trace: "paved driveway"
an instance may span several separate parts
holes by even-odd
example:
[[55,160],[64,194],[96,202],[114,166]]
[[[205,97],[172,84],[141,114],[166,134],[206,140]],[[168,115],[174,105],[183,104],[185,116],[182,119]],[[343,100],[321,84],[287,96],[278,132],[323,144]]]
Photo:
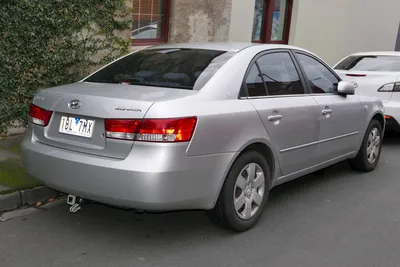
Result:
[[348,168],[346,164],[341,164],[328,169],[323,176],[311,175],[279,187],[273,190],[267,209],[257,227],[250,231],[242,234],[232,234],[215,227],[210,223],[203,212],[186,212],[163,214],[151,214],[139,215],[98,205],[90,206],[76,214],[69,214],[66,204],[49,210],[37,212],[28,216],[0,223],[0,267],[17,267],[82,266],[89,267],[166,266],[170,267],[225,266],[252,266],[285,267],[298,266],[317,267],[360,266],[364,267],[399,266],[400,256],[400,138],[391,137],[386,140],[380,164],[376,171],[366,174],[359,174]]

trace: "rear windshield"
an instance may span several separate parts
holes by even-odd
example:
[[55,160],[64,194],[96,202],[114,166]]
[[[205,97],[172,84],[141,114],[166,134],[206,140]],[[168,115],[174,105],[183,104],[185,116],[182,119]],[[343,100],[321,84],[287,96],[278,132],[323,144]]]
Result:
[[84,82],[125,84],[164,87],[192,90],[200,90],[211,78],[235,53],[233,52],[211,50],[199,49],[147,49],[131,54],[113,63],[87,78]]
[[350,56],[339,63],[335,68],[337,70],[365,71],[377,71],[400,72],[400,57],[392,56]]

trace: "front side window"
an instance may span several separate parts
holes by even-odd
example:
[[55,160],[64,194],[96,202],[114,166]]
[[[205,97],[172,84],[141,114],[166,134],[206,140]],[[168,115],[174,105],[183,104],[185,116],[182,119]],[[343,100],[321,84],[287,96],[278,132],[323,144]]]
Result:
[[131,37],[133,45],[148,45],[155,44],[166,43],[168,39],[168,32],[169,16],[170,0],[133,0],[133,10],[132,37]]
[[326,67],[322,63],[315,59],[307,55],[297,53],[297,57],[304,70],[310,85],[312,93],[316,94],[329,93],[337,93],[337,86],[339,82],[338,78]]
[[363,56],[350,56],[343,60],[334,67],[338,70],[357,71],[381,71],[396,72],[400,72],[400,56],[382,56],[367,55]]
[[265,55],[261,57],[257,60],[263,79],[267,88],[268,95],[291,95],[304,94],[305,91],[298,73],[293,62],[291,57],[288,52],[278,52]]
[[291,15],[293,0],[256,0],[255,3],[253,24],[253,28],[252,41],[260,43],[275,43],[288,44]]
[[212,77],[235,53],[231,52],[201,49],[187,49],[165,48],[163,49],[152,49],[142,50],[131,54],[123,58],[100,70],[87,78],[85,82],[103,83],[126,84],[147,86],[166,87],[193,90],[200,90]]

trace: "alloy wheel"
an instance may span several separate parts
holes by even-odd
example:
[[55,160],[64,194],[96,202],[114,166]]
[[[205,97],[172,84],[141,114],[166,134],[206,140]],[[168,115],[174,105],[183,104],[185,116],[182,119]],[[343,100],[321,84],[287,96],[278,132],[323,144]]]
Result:
[[262,204],[265,193],[265,178],[264,173],[261,167],[256,163],[250,163],[244,167],[237,178],[235,185],[234,192],[234,206],[236,213],[240,218],[244,220],[248,220],[252,218],[257,212]]
[[367,159],[369,164],[374,164],[377,159],[379,155],[381,143],[381,138],[379,130],[377,128],[373,128],[370,133],[368,137],[367,146]]

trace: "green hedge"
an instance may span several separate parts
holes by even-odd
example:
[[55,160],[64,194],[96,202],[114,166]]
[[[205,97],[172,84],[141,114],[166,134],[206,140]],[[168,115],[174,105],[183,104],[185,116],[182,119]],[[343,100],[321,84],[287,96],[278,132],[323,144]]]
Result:
[[33,96],[39,89],[69,83],[81,78],[91,67],[103,64],[129,51],[130,38],[122,38],[120,33],[131,28],[131,9],[127,7],[124,0],[3,0],[0,7],[0,133],[7,129],[12,121],[20,121],[26,125],[28,107]]

